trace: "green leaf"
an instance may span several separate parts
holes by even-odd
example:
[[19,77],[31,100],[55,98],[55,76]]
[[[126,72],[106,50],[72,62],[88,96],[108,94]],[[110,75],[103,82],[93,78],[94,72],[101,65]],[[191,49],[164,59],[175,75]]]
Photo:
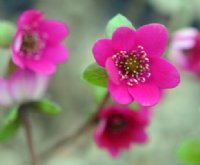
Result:
[[4,21],[3,20],[0,24],[0,47],[7,48],[9,47],[13,39],[13,38],[15,31],[15,27],[12,23]]
[[0,131],[0,143],[5,142],[3,141],[7,140],[15,134],[18,129],[20,125],[20,121],[18,119],[13,121],[9,123],[8,123],[1,128]]
[[61,108],[55,103],[51,101],[47,100],[42,100],[38,101],[31,103],[31,107],[32,107],[37,110],[45,114],[50,115],[57,115],[61,112]]
[[112,18],[108,23],[106,27],[106,36],[110,38],[111,38],[114,31],[118,28],[124,26],[132,28],[134,28],[134,27],[130,21],[124,16],[120,14],[118,14]]
[[193,164],[195,165],[200,164],[200,138],[191,138],[193,139],[188,139],[182,142],[177,150],[177,159],[184,163],[189,164]]
[[90,65],[85,69],[85,71],[83,73],[83,79],[92,84],[95,85],[103,87],[107,87],[108,79],[108,77],[105,69],[101,67],[100,67],[96,64],[95,63]]
[[5,120],[5,124],[11,123],[15,121],[18,117],[18,107],[14,107],[8,111],[8,113],[4,119]]
[[4,118],[4,123],[2,127],[0,129],[0,142],[3,142],[13,136],[16,132],[20,125],[20,122],[18,118],[18,107],[12,107],[14,108],[10,109]]
[[135,111],[139,111],[140,109],[140,105],[138,103],[134,102],[133,101],[130,105],[129,103],[129,107],[135,110]]

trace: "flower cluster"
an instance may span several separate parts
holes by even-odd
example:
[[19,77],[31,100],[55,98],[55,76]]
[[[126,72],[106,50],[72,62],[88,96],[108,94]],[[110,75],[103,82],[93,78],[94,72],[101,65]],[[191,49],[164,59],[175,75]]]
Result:
[[[97,64],[103,69],[104,67],[108,77],[107,88],[114,101],[115,101],[119,104],[129,104],[135,101],[141,106],[140,111],[135,111],[129,108],[117,106],[115,106],[102,110],[99,115],[99,119],[100,121],[94,135],[95,141],[100,148],[106,148],[113,157],[118,156],[121,151],[125,149],[129,149],[133,143],[144,143],[147,139],[147,134],[145,133],[145,129],[149,123],[151,111],[148,107],[155,105],[159,102],[163,89],[175,88],[180,83],[180,75],[174,66],[167,60],[161,57],[167,45],[167,29],[163,25],[155,23],[142,26],[136,30],[130,26],[130,22],[128,22],[126,26],[118,26],[113,32],[110,38],[103,38],[96,41],[93,47],[93,54]],[[119,15],[114,20],[120,17],[119,20],[124,19],[125,23],[128,20]],[[108,26],[112,26],[111,21]],[[116,21],[114,25],[113,26],[117,25]]]

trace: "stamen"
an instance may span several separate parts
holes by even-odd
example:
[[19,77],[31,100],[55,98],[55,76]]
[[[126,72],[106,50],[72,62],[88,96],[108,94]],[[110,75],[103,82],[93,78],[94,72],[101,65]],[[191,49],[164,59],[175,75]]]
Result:
[[128,86],[134,86],[135,84],[142,83],[146,82],[146,81],[151,75],[150,71],[150,67],[149,63],[150,61],[144,49],[140,44],[137,48],[128,54],[126,51],[121,51],[113,55],[112,58],[115,63],[115,66],[118,68],[121,81],[125,81]]
[[22,35],[22,40],[20,48],[20,53],[18,53],[22,56],[24,56],[28,58],[34,58],[35,60],[39,60],[40,58],[40,54],[39,56],[41,49],[43,49],[45,46],[45,44],[40,38],[37,34],[33,33],[24,32],[23,37]]

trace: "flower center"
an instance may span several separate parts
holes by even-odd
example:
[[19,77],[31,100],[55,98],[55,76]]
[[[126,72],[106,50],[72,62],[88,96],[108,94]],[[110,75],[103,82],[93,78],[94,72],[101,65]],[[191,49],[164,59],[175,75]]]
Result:
[[38,43],[37,45],[37,43],[38,39],[37,39],[36,35],[30,34],[27,34],[23,35],[22,41],[22,45],[21,50],[25,53],[30,53],[36,50],[37,48]]
[[109,130],[116,132],[117,131],[118,132],[124,128],[127,124],[126,119],[125,121],[124,117],[119,114],[118,114],[111,116],[111,117],[108,122],[108,126]]
[[44,47],[44,43],[38,35],[37,33],[29,32],[25,32],[21,35],[19,35],[15,43],[15,47],[16,51],[19,51],[20,55],[29,58],[39,59],[40,57],[40,52]]
[[130,53],[129,54],[125,51],[121,51],[113,55],[112,59],[114,60],[115,64],[116,67],[118,68],[120,77],[121,77],[121,80],[126,82],[128,84],[126,85],[132,86],[135,84],[142,83],[146,82],[146,81],[151,75],[149,66],[149,59],[147,56],[147,55],[142,46],[138,46],[136,50],[134,50]]

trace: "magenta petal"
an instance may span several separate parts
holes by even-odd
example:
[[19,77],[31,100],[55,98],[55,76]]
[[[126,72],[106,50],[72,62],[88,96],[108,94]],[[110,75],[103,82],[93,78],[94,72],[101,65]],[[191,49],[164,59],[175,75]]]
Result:
[[[25,65],[24,66],[23,60],[16,52],[15,54],[12,50],[12,59],[15,64],[21,68],[24,69]],[[11,49],[12,49],[12,48],[11,47]]]
[[108,60],[106,62],[106,67],[107,73],[109,77],[109,78],[114,84],[119,85],[120,83],[120,77],[118,71],[118,70],[115,65],[112,59],[113,58],[108,58]]
[[111,147],[109,147],[108,150],[110,154],[112,157],[113,158],[117,158],[118,157],[120,153],[119,149]]
[[146,84],[140,84],[133,86],[135,87],[130,87],[128,88],[129,92],[131,95],[136,101],[137,102],[143,106],[152,106],[159,102],[160,96],[160,91],[157,86],[156,86],[152,84],[144,83]]
[[142,45],[144,48],[144,49],[149,56],[161,56],[163,53],[166,47],[167,41],[167,31],[166,27],[160,24],[153,23],[155,24],[151,24],[145,25],[141,27],[136,31],[137,39],[138,44]]
[[[62,22],[61,21],[47,20],[43,20],[40,24],[39,29],[41,33],[41,35],[44,35],[44,37],[45,37],[48,44],[56,44],[63,40],[64,40],[65,36],[66,38],[69,33],[69,29],[68,31],[67,25],[66,25]],[[46,33],[47,36],[45,36]]]
[[126,27],[121,27],[119,28],[113,33],[112,38],[113,47],[115,51],[115,52],[124,51],[130,52],[131,51],[135,48],[136,42],[136,34],[134,30],[130,28]]
[[175,87],[179,84],[180,80],[180,76],[178,72],[174,66],[166,60],[164,59],[158,58],[155,58],[151,59],[151,71],[152,75],[151,77],[154,82],[158,87],[163,88],[171,88]]
[[52,62],[53,63],[57,64],[66,62],[69,56],[69,52],[67,48],[62,45],[57,45],[52,47],[48,47],[44,50],[43,54],[44,52],[44,58]]
[[24,68],[24,65],[22,57],[19,55],[19,51],[21,47],[22,41],[22,33],[19,32],[15,35],[14,40],[14,41],[10,48],[11,48],[12,59],[14,63],[18,66],[22,68]]
[[32,60],[26,60],[26,67],[27,67],[32,70],[38,73],[45,74],[49,75],[54,73],[56,69],[55,65],[52,63],[46,62],[48,61],[44,61],[40,60],[42,61]]
[[135,129],[137,130],[134,130],[132,134],[133,134],[133,141],[136,143],[145,143],[148,139],[148,137],[144,130],[140,129]]
[[112,56],[114,53],[112,47],[112,45],[111,40],[107,39],[99,39],[101,40],[97,40],[94,45],[93,47],[93,51],[92,49],[94,56],[94,57],[96,61],[100,66],[104,67],[105,65],[105,63],[108,57]]
[[127,87],[124,85],[116,85],[110,81],[109,80],[108,89],[113,99],[120,104],[128,104],[132,102],[133,100],[133,99],[129,93]]
[[28,10],[24,12],[23,12],[18,21],[18,25],[17,23],[18,28],[27,28],[27,25],[34,25],[32,24],[39,22],[37,21],[41,20],[44,14],[36,10],[35,10],[31,9],[33,10]]

